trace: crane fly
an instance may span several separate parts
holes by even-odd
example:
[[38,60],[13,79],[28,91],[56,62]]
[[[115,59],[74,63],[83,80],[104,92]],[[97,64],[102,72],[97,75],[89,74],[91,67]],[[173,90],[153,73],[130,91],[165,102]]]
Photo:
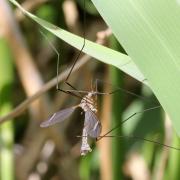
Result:
[[[85,119],[84,124],[82,136],[81,155],[86,155],[87,153],[92,151],[88,143],[88,136],[92,137],[93,138],[98,138],[100,135],[102,127],[100,122],[98,118],[97,117],[96,97],[96,92],[92,91],[91,92],[87,92],[89,93],[83,97],[78,105],[63,109],[58,112],[53,114],[47,121],[42,122],[40,126],[44,128],[55,124],[61,122],[62,122],[72,115],[72,113],[76,110],[74,109],[80,108],[84,111],[85,115]],[[70,93],[72,92],[70,91],[66,91]]]
[[67,108],[61,110],[53,114],[50,118],[45,121],[41,123],[40,127],[45,128],[64,121],[65,120],[70,117],[77,108],[81,108],[84,112],[85,113],[84,124],[81,136],[76,136],[82,138],[81,150],[81,155],[85,155],[93,150],[89,146],[88,141],[88,137],[94,138],[98,141],[102,139],[103,138],[109,137],[120,138],[131,138],[145,141],[153,143],[169,148],[174,149],[179,151],[180,149],[180,148],[173,147],[159,142],[147,139],[137,136],[132,135],[126,136],[112,136],[110,133],[122,126],[122,124],[129,120],[133,117],[139,114],[147,112],[162,107],[159,105],[157,105],[153,107],[148,108],[138,112],[136,112],[131,115],[118,124],[113,128],[107,132],[105,134],[101,135],[101,131],[102,127],[100,120],[98,119],[97,112],[98,112],[97,107],[97,95],[110,95],[119,91],[123,92],[141,99],[147,100],[149,100],[144,97],[131,92],[126,90],[122,88],[118,88],[114,91],[107,93],[105,93],[97,91],[97,87],[98,81],[103,81],[101,80],[96,80],[95,86],[96,88],[95,90],[87,91],[80,91],[76,89],[73,85],[68,82],[69,79],[73,69],[81,54],[85,46],[85,29],[86,25],[85,0],[84,0],[83,7],[84,7],[83,16],[83,43],[82,47],[70,68],[69,73],[68,73],[64,83],[69,86],[72,90],[65,90],[60,88],[59,86],[59,82],[58,78],[59,74],[59,54],[57,50],[53,45],[47,38],[44,33],[40,32],[46,39],[51,47],[55,52],[56,53],[58,58],[57,61],[57,83],[56,88],[57,90],[62,92],[76,97],[80,99],[80,103],[77,105]]

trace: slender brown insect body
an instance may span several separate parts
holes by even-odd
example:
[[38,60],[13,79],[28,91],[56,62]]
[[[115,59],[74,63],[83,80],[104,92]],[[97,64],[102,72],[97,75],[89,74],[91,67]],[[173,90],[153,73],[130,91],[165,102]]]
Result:
[[88,135],[92,137],[93,138],[97,138],[100,136],[101,130],[101,124],[98,118],[97,117],[97,104],[95,96],[95,94],[92,90],[92,92],[90,92],[85,96],[84,96],[79,105],[83,110],[85,113],[85,119],[82,136],[82,142],[81,149],[80,151],[83,156],[87,154],[87,153],[92,151],[88,143]]
[[100,136],[101,130],[101,124],[98,118],[97,117],[97,109],[96,104],[97,104],[95,96],[96,96],[96,93],[92,91],[90,92],[82,98],[80,104],[72,107],[61,110],[58,112],[53,114],[48,120],[43,122],[40,126],[43,127],[47,127],[63,121],[69,117],[74,111],[77,107],[80,107],[85,113],[85,118],[82,136],[81,155],[86,155],[87,153],[92,151],[88,143],[88,136],[92,137],[93,138],[97,138]]
[[98,138],[100,136],[101,130],[101,124],[97,117],[97,106],[96,98],[93,96],[95,95],[93,91],[91,92],[90,92],[85,96],[84,97],[81,101],[80,105],[79,106],[84,110],[85,114],[85,120],[83,129],[82,140],[81,151],[81,155],[86,155],[87,153],[92,151],[88,143],[88,135],[94,138]]

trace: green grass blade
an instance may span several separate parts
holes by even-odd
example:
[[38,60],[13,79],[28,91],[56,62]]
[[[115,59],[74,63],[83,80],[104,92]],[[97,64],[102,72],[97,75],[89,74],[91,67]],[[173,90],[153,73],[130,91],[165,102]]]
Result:
[[[126,55],[110,49],[101,45],[94,43],[90,41],[86,40],[86,44],[84,50],[82,51],[93,57],[105,63],[115,66],[131,76],[136,79],[142,82],[145,79],[145,78],[134,63],[129,56]],[[10,1],[16,6],[22,10],[25,15],[26,15],[43,27],[55,35],[69,44],[77,48],[77,49],[81,49],[82,47],[83,42],[83,38],[80,37],[64,30],[42,19],[41,19],[25,10],[14,0],[8,0]],[[148,82],[143,82],[144,83],[148,84],[146,83]]]
[[153,91],[163,106],[166,111],[170,116],[173,122],[173,125],[179,135],[180,135],[180,119],[179,121],[180,113],[180,87],[179,89],[180,81],[180,30],[179,32],[180,26],[180,6],[179,1],[166,0],[168,1],[161,0],[157,1],[131,0],[113,0],[109,1],[99,0],[92,0],[94,4],[106,22],[111,28],[116,37],[128,54],[135,62],[147,79]]
[[[0,39],[0,67],[0,116],[5,114],[11,110],[11,104],[12,100],[11,99],[10,100],[12,87],[11,86],[13,79],[13,72],[11,58],[9,51],[9,49],[6,43],[3,39]],[[9,180],[13,180],[14,178],[14,151],[13,147],[14,139],[14,132],[12,120],[0,125],[0,179],[5,180],[5,179]]]
[[[112,172],[113,176],[112,179],[115,180],[123,179],[123,171],[124,155],[125,155],[123,139],[116,138],[112,138]],[[111,114],[112,128],[116,127],[123,119],[122,120],[123,107],[124,93],[122,92],[117,93],[113,94],[112,99],[112,107]],[[119,87],[123,87],[124,81],[124,74],[116,68],[115,67],[111,67],[110,70],[110,79],[112,80],[112,84],[115,84]],[[111,48],[116,49],[121,51],[122,49],[119,45],[118,41],[112,36],[110,39]],[[115,135],[122,135],[122,127],[117,129],[111,134]]]

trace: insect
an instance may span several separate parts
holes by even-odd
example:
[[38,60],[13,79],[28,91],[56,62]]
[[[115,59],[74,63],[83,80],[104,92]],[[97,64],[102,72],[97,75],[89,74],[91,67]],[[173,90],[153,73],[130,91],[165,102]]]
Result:
[[[177,148],[161,143],[151,140],[135,136],[129,135],[131,136],[114,136],[110,135],[110,133],[117,129],[124,123],[129,120],[133,117],[139,114],[156,109],[162,107],[159,105],[157,105],[153,107],[148,108],[142,111],[134,113],[125,119],[115,127],[106,133],[102,135],[101,134],[102,125],[97,115],[98,110],[97,109],[97,95],[109,95],[115,93],[119,91],[122,91],[131,95],[135,96],[139,98],[146,99],[143,97],[135,94],[128,91],[121,89],[123,88],[118,88],[114,91],[107,93],[105,93],[97,91],[97,87],[100,80],[96,80],[95,84],[95,88],[92,88],[91,91],[80,91],[78,90],[71,84],[68,81],[71,75],[72,71],[82,52],[85,46],[85,31],[83,33],[83,43],[82,47],[72,65],[64,83],[68,85],[68,86],[73,89],[69,90],[60,89],[58,81],[59,69],[59,54],[55,47],[48,41],[53,49],[54,49],[58,56],[57,67],[57,84],[56,88],[57,90],[62,92],[76,97],[80,100],[80,104],[64,109],[60,110],[60,111],[55,113],[47,120],[43,122],[42,122],[40,126],[44,128],[55,124],[58,123],[62,122],[72,115],[72,114],[77,108],[81,108],[84,111],[85,115],[84,126],[82,131],[82,135],[77,137],[83,138],[82,139],[81,150],[81,155],[85,155],[93,150],[89,146],[88,141],[88,137],[94,138],[98,141],[106,137],[115,137],[119,138],[124,137],[133,138],[150,142],[170,148],[178,150],[180,150],[179,148]],[[85,11],[85,1],[83,1],[84,3],[84,7],[83,24],[85,30],[85,23],[86,18]]]
[[[61,110],[58,112],[53,114],[51,118],[44,122],[39,126],[43,127],[47,127],[63,121],[69,117],[74,111],[77,108],[82,108],[82,109],[85,113],[85,118],[82,136],[81,155],[86,155],[87,153],[92,151],[88,143],[88,141],[87,137],[89,136],[93,138],[96,138],[100,136],[101,130],[101,124],[97,117],[96,96],[96,92],[92,91],[90,91],[83,97],[78,105],[74,106]],[[68,93],[73,92],[71,91],[67,91]]]

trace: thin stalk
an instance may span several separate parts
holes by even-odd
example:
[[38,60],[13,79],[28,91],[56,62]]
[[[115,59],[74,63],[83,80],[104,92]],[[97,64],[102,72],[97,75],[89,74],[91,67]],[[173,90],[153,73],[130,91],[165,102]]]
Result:
[[[0,39],[0,67],[0,116],[4,114],[5,114],[11,110],[11,101],[10,97],[12,93],[11,88],[12,83],[13,79],[13,73],[11,57],[9,51],[9,49],[6,43],[3,39]],[[5,180],[13,180],[14,178],[14,161],[13,152],[14,136],[14,132],[12,120],[1,125],[0,126],[0,179]]]
[[[169,157],[168,166],[166,171],[165,172],[164,178],[165,180],[172,179],[179,179],[180,177],[180,173],[179,169],[180,165],[180,153],[175,151],[171,151]],[[177,134],[174,133],[173,136],[173,141],[172,145],[174,146],[178,146],[176,147],[180,146],[180,142],[178,137]]]
[[[122,168],[124,154],[123,156],[123,141],[116,138],[113,138],[112,141],[112,168],[113,180],[116,180],[123,179]],[[112,98],[112,117],[111,119],[112,123],[112,127],[114,127],[122,121],[123,100],[123,93],[115,93]],[[123,81],[123,75],[120,71],[113,67],[111,67],[110,71],[111,83],[114,84],[119,85],[117,86],[122,87]],[[111,40],[110,38],[112,48],[119,50],[120,48],[118,42],[114,39],[116,38],[111,37]],[[119,128],[113,132],[113,135],[121,135],[122,133],[122,128]]]

